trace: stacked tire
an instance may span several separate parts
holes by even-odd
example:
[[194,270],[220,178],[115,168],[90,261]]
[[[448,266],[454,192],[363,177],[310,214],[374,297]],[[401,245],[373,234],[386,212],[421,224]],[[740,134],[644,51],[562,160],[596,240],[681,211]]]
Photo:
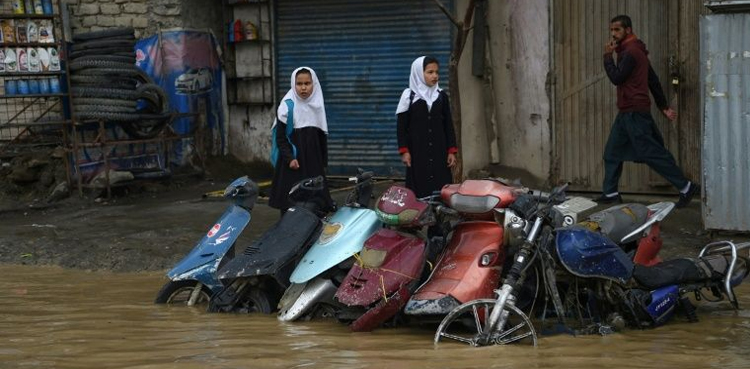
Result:
[[73,97],[73,108],[78,121],[96,121],[101,120],[118,123],[124,131],[134,138],[150,138],[158,135],[169,121],[169,103],[165,91],[153,82],[151,78],[135,65],[135,57],[134,46],[136,41],[133,28],[116,28],[74,35],[69,60],[71,90]]

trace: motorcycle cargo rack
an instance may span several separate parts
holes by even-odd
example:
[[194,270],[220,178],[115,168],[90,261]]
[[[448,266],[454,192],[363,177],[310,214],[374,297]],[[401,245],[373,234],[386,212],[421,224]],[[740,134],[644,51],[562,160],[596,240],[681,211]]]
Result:
[[730,302],[735,309],[739,309],[739,305],[732,286],[731,281],[738,256],[738,252],[746,249],[750,249],[750,242],[736,244],[730,241],[720,241],[716,242],[710,243],[708,245],[704,246],[698,256],[701,257],[711,254],[722,254],[728,251],[731,253],[731,260],[730,265],[723,282],[724,291],[726,294]]

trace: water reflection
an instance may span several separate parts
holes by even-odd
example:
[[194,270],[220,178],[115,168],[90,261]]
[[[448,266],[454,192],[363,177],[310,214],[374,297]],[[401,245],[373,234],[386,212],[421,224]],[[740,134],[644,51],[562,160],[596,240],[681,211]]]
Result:
[[[539,348],[520,346],[473,348],[456,344],[432,345],[433,330],[417,327],[383,329],[370,333],[352,333],[345,326],[329,321],[290,323],[278,322],[274,316],[209,314],[195,309],[154,305],[152,301],[164,280],[161,274],[115,274],[86,272],[44,267],[1,266],[0,274],[0,368],[192,368],[445,368],[462,367],[503,368],[591,368],[614,367],[747,368],[750,364],[747,354],[750,344],[750,310],[733,311],[727,303],[699,303],[699,323],[691,324],[679,318],[662,328],[605,336],[553,336],[541,338]],[[737,290],[742,308],[750,307],[750,283]]]

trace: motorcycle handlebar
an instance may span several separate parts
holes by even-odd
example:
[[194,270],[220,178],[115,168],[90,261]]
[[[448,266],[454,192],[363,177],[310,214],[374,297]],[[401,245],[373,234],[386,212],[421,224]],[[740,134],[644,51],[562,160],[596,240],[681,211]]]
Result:
[[435,207],[435,211],[438,213],[440,213],[448,215],[457,215],[460,213],[459,212],[453,209],[442,205],[439,205]]
[[529,190],[529,194],[535,199],[541,202],[548,202],[556,200],[563,201],[565,200],[565,192],[571,183],[567,182],[562,185],[553,188],[551,192],[547,192],[538,190]]
[[359,173],[357,176],[353,177],[349,177],[349,181],[351,182],[358,183],[372,179],[374,176],[374,172],[372,171],[364,171],[361,169],[359,169]]

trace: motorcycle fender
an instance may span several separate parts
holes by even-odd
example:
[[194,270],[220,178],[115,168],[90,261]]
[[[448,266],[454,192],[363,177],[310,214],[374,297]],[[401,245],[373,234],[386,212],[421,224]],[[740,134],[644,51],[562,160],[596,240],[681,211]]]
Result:
[[352,267],[336,293],[335,299],[348,306],[361,306],[366,307],[395,292],[401,287],[419,278],[425,259],[425,242],[420,238],[412,235],[382,228],[366,241],[364,249],[384,254],[384,259],[380,265],[366,267],[357,263]]
[[660,236],[660,223],[656,223],[652,225],[650,230],[647,235],[639,240],[635,255],[633,259],[634,263],[649,266],[656,265],[662,261],[658,254],[662,246],[663,242]]
[[[428,281],[416,291],[413,300],[438,300],[450,295],[461,303],[483,298],[492,298],[494,289],[498,287],[500,280],[501,267],[505,259],[505,251],[503,247],[503,228],[494,222],[482,221],[473,221],[459,224],[455,230],[451,239]],[[494,255],[494,260],[488,265],[484,266],[480,264],[482,256],[487,254]]]
[[305,283],[361,251],[366,240],[380,228],[382,224],[373,210],[360,208],[342,207],[325,224],[320,236],[303,257],[292,273],[289,279],[291,283]]
[[251,214],[245,209],[232,203],[218,221],[207,233],[188,255],[184,258],[169,271],[167,275],[171,280],[190,279],[201,279],[193,277],[199,272],[204,273],[215,274],[219,261],[234,244],[237,239],[251,220]]
[[[320,302],[325,301],[332,301],[337,289],[330,279],[316,278],[304,284],[291,284],[278,306],[280,310],[277,317],[281,321],[293,321],[300,318],[314,306]],[[288,291],[291,296],[286,296]]]
[[172,281],[191,280],[199,281],[207,287],[214,293],[215,293],[222,289],[223,287],[222,283],[215,277],[215,272],[221,259],[217,259],[201,266],[199,266],[184,273],[171,278]]
[[410,296],[407,286],[402,286],[400,289],[386,300],[384,299],[377,304],[352,323],[350,327],[353,332],[368,332],[373,330],[397,314],[406,303]]

